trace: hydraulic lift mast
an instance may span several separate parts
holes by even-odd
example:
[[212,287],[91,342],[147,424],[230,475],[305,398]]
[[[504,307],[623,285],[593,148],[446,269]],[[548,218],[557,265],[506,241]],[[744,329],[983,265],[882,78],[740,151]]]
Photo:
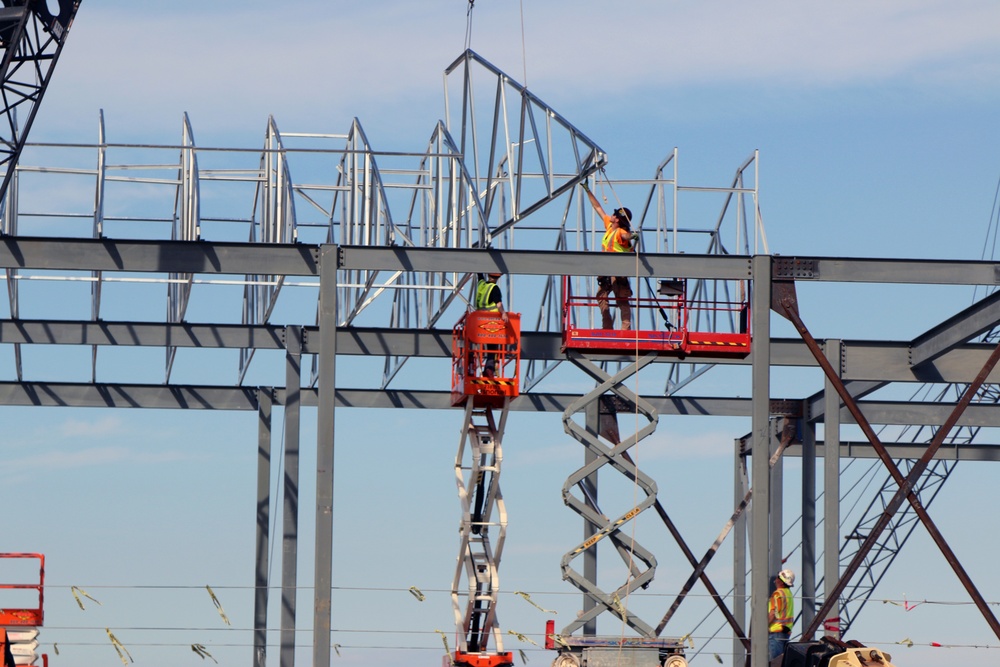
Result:
[[455,462],[455,474],[462,511],[460,526],[460,543],[451,593],[456,626],[456,647],[451,664],[466,667],[505,667],[513,664],[513,653],[504,650],[496,609],[499,586],[498,572],[506,534],[507,515],[499,483],[502,460],[502,440],[511,400],[519,395],[520,333],[520,314],[508,313],[509,321],[505,323],[497,312],[469,311],[457,324],[453,334],[452,405],[464,407],[464,423]]

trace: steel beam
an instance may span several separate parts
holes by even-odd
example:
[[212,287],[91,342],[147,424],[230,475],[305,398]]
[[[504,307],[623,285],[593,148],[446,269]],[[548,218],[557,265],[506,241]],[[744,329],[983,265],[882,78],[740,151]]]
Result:
[[262,244],[209,242],[161,241],[19,237],[5,237],[0,240],[0,268],[33,269],[37,270],[106,271],[250,275],[261,273],[301,276],[318,275],[318,246],[298,244]]

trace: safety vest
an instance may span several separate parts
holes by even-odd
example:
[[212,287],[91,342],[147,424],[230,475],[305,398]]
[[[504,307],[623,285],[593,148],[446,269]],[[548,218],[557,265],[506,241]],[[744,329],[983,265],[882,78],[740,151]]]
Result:
[[774,621],[768,628],[768,632],[784,632],[786,628],[790,629],[793,623],[794,617],[794,604],[791,589],[786,587],[775,589],[775,591],[769,601],[769,611],[773,611],[774,615]]
[[496,288],[496,284],[482,279],[477,285],[475,299],[475,307],[477,310],[494,311],[498,311],[498,307],[495,302],[491,301],[490,296],[494,288]]
[[620,229],[615,229],[609,226],[603,238],[602,243],[603,250],[606,252],[630,252],[632,247],[621,244],[619,240],[619,233]]

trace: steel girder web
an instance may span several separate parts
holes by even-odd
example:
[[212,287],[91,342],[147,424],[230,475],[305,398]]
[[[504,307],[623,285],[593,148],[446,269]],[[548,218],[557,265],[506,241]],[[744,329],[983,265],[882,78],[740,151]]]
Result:
[[[454,248],[513,247],[512,226],[569,191],[607,160],[598,146],[551,108],[506,74],[473,52],[468,50],[445,70],[446,120],[434,129],[425,156],[414,171],[416,179],[406,191],[409,199],[403,206],[392,206],[397,218],[394,222],[387,206],[382,226],[367,224],[361,237],[343,230],[341,243],[351,244]],[[383,280],[395,289],[388,316],[392,328],[431,328],[457,299],[470,276],[461,274],[396,272]],[[343,313],[340,321],[348,325],[387,288],[373,284],[377,271],[347,277],[353,293],[341,295]],[[408,358],[387,357],[381,387],[387,387]],[[352,193],[374,193],[377,187],[380,204],[389,201],[380,177],[375,186],[359,187],[356,179],[350,183]],[[491,96],[487,105],[477,106],[475,89],[484,85]],[[452,114],[452,93],[457,93],[460,114]],[[342,173],[359,174],[356,164]],[[343,221],[358,220],[346,210]],[[458,77],[461,86],[447,87]],[[559,239],[562,228],[553,229]],[[379,173],[371,160],[374,175]]]
[[[558,196],[571,190],[587,176],[606,162],[606,156],[597,145],[556,111],[508,75],[471,50],[467,50],[445,70],[446,116],[445,121],[452,136],[456,137],[460,151],[482,201],[482,209],[488,221],[495,218],[490,227],[490,237],[498,235]],[[483,119],[477,110],[476,88],[486,91],[488,105]],[[505,193],[510,209],[498,206],[500,193]],[[449,84],[459,78],[459,93],[452,98],[455,87]],[[453,106],[459,107],[460,113],[453,114]]]
[[[654,360],[656,355],[647,355],[612,376],[605,372],[601,368],[578,354],[569,353],[568,360],[598,381],[596,388],[569,405],[562,415],[565,431],[584,446],[593,459],[570,475],[563,486],[563,502],[594,528],[592,535],[563,556],[561,564],[563,578],[581,591],[591,606],[563,629],[562,634],[568,635],[588,625],[602,613],[611,612],[644,638],[656,637],[655,629],[627,607],[628,596],[639,588],[645,588],[653,579],[657,562],[653,553],[622,532],[623,528],[641,513],[654,505],[657,492],[656,482],[641,471],[626,455],[628,450],[654,431],[658,422],[658,413],[649,403],[626,388],[624,382]],[[603,513],[590,489],[589,479],[607,464],[629,479],[644,496],[636,504],[621,515],[611,518]],[[572,567],[573,560],[592,549],[606,536],[615,547],[627,569],[626,582],[610,593],[602,590],[597,583]],[[614,411],[601,417],[600,435],[574,421],[574,415],[606,400],[609,393],[631,411],[649,421],[633,435],[621,440]],[[614,445],[610,448],[600,440],[601,435]],[[573,493],[578,489],[582,498]]]
[[[489,234],[479,195],[454,140],[443,123],[438,123],[429,141],[426,153],[417,166],[416,179],[407,196],[405,218],[387,229],[390,234],[386,244],[413,247],[454,248],[475,248],[489,245]],[[431,328],[436,325],[470,279],[471,275],[440,272],[426,273],[395,271],[385,280],[396,285],[389,314],[391,328]],[[386,357],[381,387],[386,388],[408,358],[404,356]],[[385,289],[379,288],[372,290],[369,285],[365,301],[357,304],[363,309]],[[371,281],[377,272],[366,272]]]
[[[178,184],[175,192],[173,222],[171,226],[171,240],[196,241],[201,239],[200,187],[198,163],[193,132],[188,116],[186,112],[183,117],[182,140],[179,159]],[[191,293],[194,273],[170,273],[168,277],[168,303],[167,322],[173,324],[184,322]],[[172,368],[177,350],[176,346],[166,346],[166,381],[169,382]],[[245,369],[241,367],[241,379]],[[248,284],[247,291],[252,288]]]
[[[297,227],[293,183],[282,138],[274,118],[269,116],[264,146],[260,160],[260,176],[256,187],[248,242],[270,244],[291,244],[297,240]],[[285,280],[284,275],[247,275],[243,303],[243,325],[265,324],[269,318]],[[238,384],[242,383],[255,352],[254,348],[242,348],[240,352]]]

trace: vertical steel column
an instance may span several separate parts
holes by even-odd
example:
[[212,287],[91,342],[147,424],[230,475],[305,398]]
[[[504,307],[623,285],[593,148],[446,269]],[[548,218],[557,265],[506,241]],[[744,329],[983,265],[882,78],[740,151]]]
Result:
[[[824,561],[824,598],[840,579],[840,469],[840,419],[841,401],[837,391],[831,380],[827,378],[824,385],[824,543],[825,556]],[[839,376],[842,365],[842,342],[837,339],[827,339],[825,346],[825,355]],[[826,618],[840,618],[840,603],[836,600]],[[823,634],[839,639],[839,629],[835,631],[827,631]],[[803,627],[811,627],[804,619]]]
[[288,326],[285,330],[286,368],[285,406],[284,411],[285,447],[284,464],[285,468],[284,487],[281,626],[280,667],[294,667],[295,649],[297,566],[299,483],[299,449],[302,328],[298,326]]
[[[738,516],[735,524],[733,562],[734,600],[733,599],[734,617],[741,628],[747,628],[746,553],[747,544],[746,533],[746,512]],[[744,448],[744,441],[740,439],[734,439],[734,506],[738,506],[745,498],[747,491],[744,487],[744,476],[742,472],[742,459]],[[733,644],[733,666],[745,664],[747,649],[741,638],[734,633]]]
[[[597,543],[583,553],[583,575],[587,581],[596,582],[598,574],[597,565]],[[586,405],[585,416],[585,426],[596,438],[600,431],[600,401],[596,401]],[[586,492],[597,504],[598,498],[598,475],[596,471],[582,480],[580,484],[586,488]],[[600,527],[584,518],[584,542],[588,540],[598,532]],[[583,636],[595,636],[597,632],[597,618],[595,617],[586,623],[582,629]],[[583,592],[583,610],[585,614],[596,607],[596,602],[587,594]],[[589,448],[585,448],[584,466],[591,465],[598,457]]]
[[269,546],[269,517],[271,462],[271,440],[272,388],[260,387],[257,392],[258,410],[258,452],[257,475],[256,543],[254,618],[254,667],[266,667],[267,625]]
[[802,552],[800,569],[801,573],[802,626],[807,627],[815,616],[816,522],[816,441],[815,422],[808,422],[804,415],[801,423],[803,427],[802,460],[802,528],[801,532]]
[[318,359],[318,394],[316,515],[313,667],[329,667],[331,660],[332,570],[334,463],[335,425],[337,302],[337,265],[338,247],[324,244],[320,252],[320,272],[319,325],[320,345]]
[[770,493],[769,475],[770,411],[770,345],[771,257],[757,254],[752,260],[753,288],[751,308],[753,339],[752,366],[752,486],[755,509],[751,523],[751,662],[756,667],[763,667],[768,664],[767,604],[771,574],[768,570],[770,549],[768,542],[768,512]]

